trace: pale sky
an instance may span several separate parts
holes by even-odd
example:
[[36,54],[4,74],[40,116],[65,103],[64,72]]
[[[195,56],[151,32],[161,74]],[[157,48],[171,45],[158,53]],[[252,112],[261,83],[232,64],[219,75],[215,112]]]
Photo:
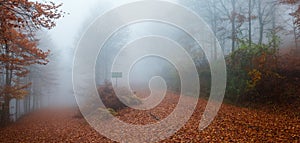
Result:
[[54,0],[54,2],[59,3],[63,3],[62,10],[70,14],[65,16],[65,17],[58,20],[57,25],[55,28],[49,31],[55,43],[57,43],[59,47],[65,47],[74,48],[76,47],[69,47],[74,45],[75,42],[74,39],[80,37],[80,32],[78,31],[85,28],[89,25],[88,21],[92,22],[93,19],[100,15],[104,12],[112,8],[134,0],[63,0],[65,1],[59,0]]

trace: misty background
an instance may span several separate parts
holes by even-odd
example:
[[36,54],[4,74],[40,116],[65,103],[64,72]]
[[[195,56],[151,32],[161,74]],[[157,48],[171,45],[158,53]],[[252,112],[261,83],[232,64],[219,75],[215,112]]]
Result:
[[[34,78],[32,90],[46,97],[39,102],[47,102],[60,105],[72,105],[76,104],[73,94],[72,83],[72,65],[74,52],[81,36],[88,27],[90,23],[103,13],[111,9],[132,1],[130,0],[90,0],[88,1],[54,0],[55,3],[63,3],[62,9],[68,13],[64,18],[58,20],[56,27],[50,31],[46,30],[42,31],[38,34],[40,38],[40,42],[39,47],[43,49],[50,49],[52,52],[49,58],[51,62],[46,66],[34,66],[39,73],[33,71],[30,75]],[[104,52],[99,55],[96,68],[96,80],[97,84],[101,84],[111,77],[110,66],[121,45],[125,45],[130,41],[146,35],[161,35],[177,41],[186,47],[194,59],[196,64],[206,63],[206,58],[201,49],[196,43],[183,32],[175,27],[161,23],[147,22],[143,23],[137,23],[126,27],[117,32],[111,37],[103,48]],[[208,1],[204,0],[174,0],[170,1],[181,4],[191,9],[204,18],[204,19],[213,29],[226,55],[230,53],[232,49],[230,38],[230,23],[227,18],[216,22],[215,18],[226,17],[226,13],[231,8],[231,4],[225,0],[212,0]],[[271,18],[275,15],[276,19],[276,25],[280,30],[278,33],[282,39],[280,47],[288,47],[294,45],[293,35],[289,34],[293,29],[293,18],[288,14],[296,8],[292,6],[277,5],[275,10],[273,0],[262,1],[264,10],[269,12],[263,17],[265,20],[265,26],[266,31],[272,28]],[[147,86],[147,82],[155,75],[162,75],[167,68],[177,79],[176,69],[168,62],[158,58],[150,57],[138,62],[132,70],[131,77],[136,76],[130,81],[139,85]],[[257,19],[253,21],[253,41],[258,41],[259,24]],[[242,33],[248,30],[247,21],[240,25],[237,25],[240,31],[240,38],[247,34]],[[247,9],[244,3],[248,2],[240,1],[236,1],[238,9],[241,13],[246,13]],[[265,42],[269,39],[265,38],[261,41]],[[267,31],[263,36],[267,38]],[[254,14],[257,9],[253,9]]]

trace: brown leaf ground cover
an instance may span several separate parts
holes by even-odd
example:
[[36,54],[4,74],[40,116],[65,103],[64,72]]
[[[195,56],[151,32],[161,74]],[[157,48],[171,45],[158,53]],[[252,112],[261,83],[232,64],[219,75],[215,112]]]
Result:
[[[217,116],[210,126],[203,131],[199,132],[197,128],[198,126],[207,101],[199,98],[197,108],[187,124],[172,136],[160,142],[170,143],[177,142],[192,142],[196,143],[201,142],[293,142],[297,143],[300,142],[300,117],[289,112],[272,112],[269,110],[243,108],[225,104],[223,104]],[[4,128],[0,129],[0,142],[7,143],[14,143],[16,142],[29,143],[74,142],[99,142],[97,143],[114,142],[99,134],[82,118],[76,117],[77,113],[77,108],[56,109],[46,109],[32,113],[23,117],[17,122]],[[146,111],[140,111],[128,108],[118,111],[117,117],[125,122],[136,124],[145,124],[154,123],[164,118],[172,112],[178,101],[179,96],[169,92],[162,103],[154,109]],[[193,100],[197,100],[192,97],[184,97]]]
[[[188,142],[188,143],[209,142],[282,142],[286,143],[289,142],[300,143],[300,87],[299,83],[300,79],[299,74],[300,69],[298,56],[291,56],[292,51],[286,50],[281,51],[280,64],[280,72],[288,78],[282,84],[287,91],[283,98],[279,102],[268,104],[264,103],[255,104],[250,106],[245,105],[246,108],[229,105],[224,103],[218,113],[212,124],[202,131],[198,131],[198,126],[207,101],[203,99],[196,99],[192,97],[183,96],[189,100],[198,100],[198,104],[194,113],[186,125],[172,136],[165,140],[161,141],[165,143]],[[66,108],[64,109],[45,109],[27,115],[23,117],[15,123],[4,128],[0,128],[0,143],[53,143],[60,142],[65,143],[94,142],[99,143],[114,142],[96,132],[82,117],[78,116],[78,112],[77,108]],[[177,104],[179,96],[173,93],[168,93],[162,103],[155,108],[147,111],[142,111],[126,108],[118,111],[118,115],[116,117],[125,122],[133,124],[140,124],[142,125],[154,123],[167,117],[173,110]],[[139,94],[142,98],[149,93],[140,91]]]

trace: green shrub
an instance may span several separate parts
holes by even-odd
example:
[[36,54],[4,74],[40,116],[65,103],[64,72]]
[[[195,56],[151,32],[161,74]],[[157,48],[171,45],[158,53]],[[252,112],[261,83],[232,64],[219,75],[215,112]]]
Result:
[[227,66],[227,83],[226,98],[236,103],[240,100],[251,99],[261,96],[265,95],[266,88],[270,94],[279,85],[274,85],[274,83],[279,83],[279,79],[280,80],[284,78],[277,73],[277,50],[272,47],[272,43],[268,44],[258,44],[252,43],[250,47],[247,41],[241,41],[240,48],[232,53],[226,58]]

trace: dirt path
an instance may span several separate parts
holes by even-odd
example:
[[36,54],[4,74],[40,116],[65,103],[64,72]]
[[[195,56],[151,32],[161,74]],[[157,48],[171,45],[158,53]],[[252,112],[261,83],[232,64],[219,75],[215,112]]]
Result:
[[[211,125],[200,133],[197,128],[203,111],[206,104],[205,100],[200,99],[196,110],[189,122],[174,135],[161,142],[245,142],[300,142],[300,120],[299,116],[283,113],[269,113],[262,111],[243,108],[223,104],[217,116]],[[69,142],[96,142],[103,143],[112,141],[100,135],[88,125],[83,118],[75,117],[77,110],[75,109],[61,109],[58,111],[49,109],[33,113],[22,118],[18,122],[0,130],[0,142],[9,143],[21,142],[24,143],[34,143]],[[146,124],[158,121],[153,116],[149,116],[149,112],[138,111],[131,109],[124,109],[119,112],[118,118],[122,119],[123,121],[135,124]],[[179,96],[168,94],[163,102],[157,107],[151,111],[151,114],[161,119],[162,119],[168,115],[176,105]]]

